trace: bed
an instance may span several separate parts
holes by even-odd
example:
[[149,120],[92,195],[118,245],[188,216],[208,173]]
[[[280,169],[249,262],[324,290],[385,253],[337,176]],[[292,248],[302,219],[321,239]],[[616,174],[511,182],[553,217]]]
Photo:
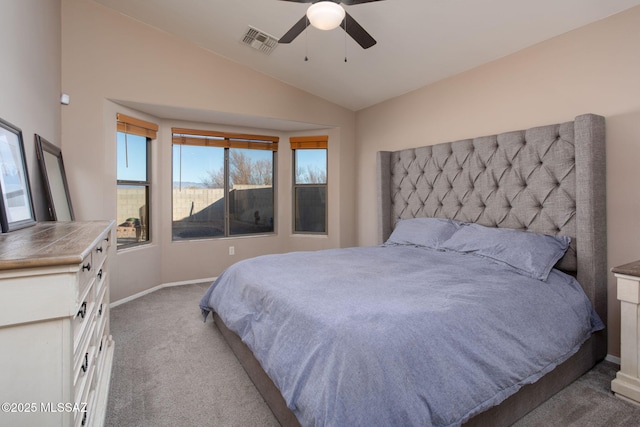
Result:
[[391,152],[378,152],[377,164],[379,246],[261,256],[229,267],[210,287],[200,304],[204,316],[213,311],[215,322],[281,425],[510,425],[588,370],[606,355],[606,297],[605,132],[603,117],[586,113],[573,121],[495,135]]

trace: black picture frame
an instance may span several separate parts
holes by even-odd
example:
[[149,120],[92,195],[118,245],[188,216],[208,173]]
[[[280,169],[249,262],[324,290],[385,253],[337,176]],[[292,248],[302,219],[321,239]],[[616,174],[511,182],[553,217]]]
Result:
[[2,231],[4,233],[31,226],[36,224],[33,202],[28,174],[21,128],[20,129],[0,118],[0,223]]
[[64,165],[61,149],[41,136],[36,133],[35,138],[36,150],[44,188],[50,220],[55,221],[75,221]]

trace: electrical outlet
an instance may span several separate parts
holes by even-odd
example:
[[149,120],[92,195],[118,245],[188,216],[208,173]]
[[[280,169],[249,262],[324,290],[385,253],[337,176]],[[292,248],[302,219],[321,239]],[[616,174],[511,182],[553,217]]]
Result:
[[229,255],[235,255],[235,247],[233,246],[229,246]]

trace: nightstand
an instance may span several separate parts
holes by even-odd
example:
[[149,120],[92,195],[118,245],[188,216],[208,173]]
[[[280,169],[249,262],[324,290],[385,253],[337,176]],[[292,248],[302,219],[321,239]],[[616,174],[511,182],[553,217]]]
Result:
[[610,385],[612,390],[618,397],[640,405],[640,260],[611,269],[617,279],[617,297],[621,302],[621,368]]

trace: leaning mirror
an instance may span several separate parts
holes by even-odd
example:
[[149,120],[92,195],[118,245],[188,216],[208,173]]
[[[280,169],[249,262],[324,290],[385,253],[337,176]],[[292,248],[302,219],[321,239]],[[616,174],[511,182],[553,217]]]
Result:
[[50,219],[54,221],[74,221],[73,211],[69,192],[65,173],[61,150],[56,146],[38,135],[36,135],[36,149],[45,192],[47,200]]

